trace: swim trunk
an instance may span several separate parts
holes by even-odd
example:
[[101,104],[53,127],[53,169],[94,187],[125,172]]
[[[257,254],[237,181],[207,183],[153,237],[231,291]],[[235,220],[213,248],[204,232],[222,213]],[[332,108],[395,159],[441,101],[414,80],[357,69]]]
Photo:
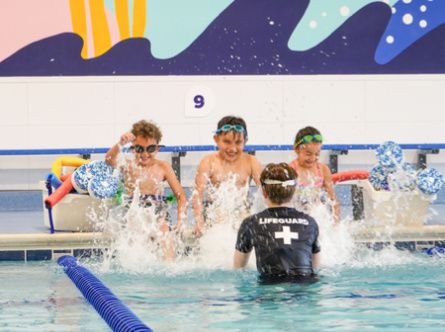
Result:
[[[140,195],[137,202],[138,207],[146,209],[147,208],[155,207],[155,214],[165,221],[169,226],[171,230],[172,219],[168,211],[169,207],[168,203],[165,199],[165,196],[157,195]],[[129,210],[133,202],[133,197],[128,197],[124,202],[123,207]]]

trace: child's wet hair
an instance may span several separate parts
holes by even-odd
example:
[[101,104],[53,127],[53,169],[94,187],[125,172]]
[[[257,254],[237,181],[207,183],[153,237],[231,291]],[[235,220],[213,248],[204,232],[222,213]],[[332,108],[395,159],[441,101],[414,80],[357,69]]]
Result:
[[245,121],[243,118],[234,116],[226,116],[219,120],[219,121],[217,124],[217,131],[225,125],[238,125],[243,127],[244,129],[244,137],[246,141],[248,136],[247,130],[247,126]]
[[296,180],[297,179],[297,175],[294,169],[286,163],[269,163],[264,169],[261,174],[260,179],[261,184],[268,197],[270,201],[276,204],[282,204],[290,201],[295,192],[295,185],[283,185],[282,183],[274,184],[266,184],[265,181],[268,180],[275,180],[281,182]]
[[150,138],[155,139],[158,144],[161,141],[162,137],[162,133],[160,129],[155,123],[144,120],[141,120],[133,124],[131,132],[135,137],[140,136],[144,138]]
[[299,141],[300,142],[304,136],[309,135],[321,135],[320,131],[314,127],[310,126],[306,126],[298,131],[295,137],[294,144],[295,147]]

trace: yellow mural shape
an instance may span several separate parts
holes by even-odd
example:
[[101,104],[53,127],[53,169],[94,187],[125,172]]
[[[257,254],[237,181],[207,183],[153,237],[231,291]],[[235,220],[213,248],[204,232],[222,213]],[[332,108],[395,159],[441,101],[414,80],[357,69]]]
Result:
[[122,40],[130,38],[129,17],[128,12],[129,14],[128,7],[128,1],[126,0],[115,0],[116,15],[118,27],[119,29],[120,39]]
[[145,28],[146,24],[146,0],[134,0],[133,11],[133,37],[144,37]]
[[84,42],[84,46],[82,49],[81,54],[82,58],[88,58],[87,37],[87,32],[86,13],[85,2],[77,0],[69,0],[71,15],[72,22],[73,32],[77,34],[81,37]]
[[95,51],[94,54],[96,57],[101,55],[108,51],[111,47],[111,39],[106,16],[104,2],[96,0],[89,0],[89,4],[91,19],[94,48]]
[[[104,0],[69,0],[72,20],[73,32],[81,36],[84,41],[84,46],[81,53],[82,58],[88,58],[93,55],[88,53],[88,49],[94,48],[94,57],[100,56],[109,50],[112,45],[112,40],[110,32],[110,23],[117,23],[118,40],[125,40],[133,37],[140,38],[144,37],[146,26],[146,16],[147,0],[133,0],[131,9],[128,0],[114,0],[115,10],[113,22],[108,22],[108,18],[106,12]],[[132,10],[133,18],[132,26],[130,23],[130,10]]]

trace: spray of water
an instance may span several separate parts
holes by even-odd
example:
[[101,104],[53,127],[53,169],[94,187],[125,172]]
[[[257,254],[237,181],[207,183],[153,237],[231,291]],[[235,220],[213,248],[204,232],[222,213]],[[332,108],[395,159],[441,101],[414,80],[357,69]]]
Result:
[[[209,193],[208,198],[210,202],[205,209],[206,221],[208,228],[205,233],[199,241],[199,258],[196,262],[200,268],[214,268],[231,269],[233,264],[233,255],[237,236],[237,232],[242,221],[251,214],[248,185],[241,187],[237,186],[237,176],[233,174],[217,186],[209,186],[208,191]],[[254,267],[255,258],[251,256],[249,267]]]
[[[104,271],[113,270],[122,270],[128,273],[143,273],[182,274],[198,270],[231,269],[237,233],[241,221],[249,215],[263,210],[267,207],[259,190],[249,196],[249,187],[238,187],[235,175],[216,187],[209,187],[208,203],[205,209],[206,221],[209,226],[202,237],[196,240],[191,234],[191,229],[186,229],[181,233],[170,232],[165,235],[160,231],[156,207],[141,207],[135,200],[127,208],[117,207],[110,210],[107,217],[92,218],[96,228],[109,234],[112,239],[109,251],[105,254],[100,270]],[[320,231],[320,240],[322,251],[322,265],[321,274],[343,267],[355,268],[376,267],[415,263],[422,259],[412,253],[400,251],[391,246],[378,250],[354,243],[354,235],[358,230],[375,226],[377,222],[373,220],[356,221],[346,218],[338,223],[334,223],[332,204],[327,200],[314,200],[301,205],[301,200],[294,200],[291,205],[310,214],[317,221]],[[378,240],[390,240],[393,225],[389,222],[378,235]],[[166,246],[174,245],[176,256],[173,262],[165,259]],[[255,258],[253,254],[249,262],[249,269],[255,269]],[[190,214],[187,223],[194,225]]]

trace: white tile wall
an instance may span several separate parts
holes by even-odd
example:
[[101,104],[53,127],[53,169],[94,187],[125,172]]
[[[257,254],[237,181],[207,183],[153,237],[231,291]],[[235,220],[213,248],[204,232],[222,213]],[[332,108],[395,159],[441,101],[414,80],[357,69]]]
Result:
[[65,124],[61,125],[51,125],[53,126],[43,125],[28,127],[28,134],[29,138],[28,143],[28,148],[38,149],[59,148],[57,149],[70,148],[101,148],[108,147],[115,141],[114,126],[105,124],[77,125],[70,125]]
[[340,123],[345,121],[358,123],[364,121],[364,81],[349,80],[343,81],[339,79],[327,80],[321,77],[317,78],[285,83],[284,85],[283,92],[285,99],[284,105],[283,120],[297,123],[316,123],[321,122]]
[[52,83],[47,82],[36,84],[29,84],[28,100],[29,106],[29,126],[53,125],[72,126],[73,128],[77,126],[94,125],[114,124],[114,105],[113,84],[110,82],[58,82]]
[[[284,141],[283,136],[283,123],[276,121],[267,124],[263,123],[249,124],[248,122],[248,129],[249,139],[248,144],[257,145],[269,145],[280,144]],[[291,142],[286,142],[286,144],[291,144]]]
[[[208,123],[198,125],[199,135],[199,145],[215,145],[214,139],[213,139],[215,131],[216,131],[217,127],[217,120],[215,123],[207,124]],[[189,132],[193,131],[193,124],[191,124],[186,127]],[[249,125],[248,127],[248,133],[250,130]]]
[[162,125],[161,129],[163,133],[162,144],[167,145],[200,145],[200,136],[198,126],[193,126],[186,124],[183,125],[179,124],[169,124],[167,125]]
[[[0,125],[0,149],[10,150],[19,149],[27,149],[28,145],[29,127],[25,124],[20,125]],[[2,119],[4,116],[2,111],[2,113]]]
[[[366,117],[365,119],[367,123],[376,122],[380,123],[385,122],[395,124],[400,122],[416,124],[420,122],[427,123],[445,123],[444,101],[443,94],[445,90],[445,80],[430,79],[420,80],[407,80],[388,81],[380,80],[366,82]],[[429,133],[421,133],[428,135]]]
[[3,130],[7,126],[19,126],[26,125],[28,121],[28,110],[27,89],[27,85],[23,84],[16,84],[0,83],[0,115],[1,113],[0,129]]
[[279,123],[282,116],[283,109],[282,104],[282,83],[279,81],[255,80],[235,79],[227,79],[223,81],[213,82],[209,85],[216,95],[217,103],[215,110],[211,115],[205,119],[205,122],[215,125],[218,120],[227,115],[237,115],[243,117],[247,123],[249,131],[253,123]]
[[392,140],[398,143],[445,143],[445,130],[444,132],[445,122],[440,117],[432,117],[431,120],[421,119],[417,122],[405,122],[402,117],[399,122],[375,122],[367,123],[365,127],[366,130],[365,135],[368,141],[373,141],[373,143],[380,143],[386,140]]
[[[184,120],[183,113],[183,90],[187,87],[180,83],[159,82],[148,81],[144,82],[134,82],[116,83],[115,86],[116,123],[125,123],[129,125],[142,119],[153,120],[159,124],[170,123],[179,123]],[[172,96],[172,91],[176,92]]]
[[[230,114],[244,117],[248,124],[249,144],[291,144],[298,129],[309,124],[321,130],[327,144],[355,144],[380,143],[386,140],[393,140],[400,143],[445,143],[445,115],[444,108],[445,75],[379,75],[317,76],[304,76],[176,77],[57,77],[35,78],[0,78],[0,149],[103,148],[109,147],[118,141],[121,134],[129,130],[132,123],[143,118],[154,120],[161,128],[164,134],[163,143],[167,145],[213,145],[213,133],[220,118]],[[0,157],[0,169],[17,168],[50,168],[51,161],[58,156],[33,156],[29,157]],[[185,111],[191,102],[190,97],[201,89],[208,103],[214,105],[203,113],[192,116]],[[349,156],[340,156],[340,161],[346,164],[360,163],[365,159],[374,162],[373,152],[350,152]],[[205,153],[190,153],[181,161],[186,165],[194,166]],[[274,154],[257,154],[270,161],[276,157],[292,159],[292,151]],[[430,157],[437,162],[443,159],[443,154]],[[416,152],[410,152],[410,161],[416,162]]]

